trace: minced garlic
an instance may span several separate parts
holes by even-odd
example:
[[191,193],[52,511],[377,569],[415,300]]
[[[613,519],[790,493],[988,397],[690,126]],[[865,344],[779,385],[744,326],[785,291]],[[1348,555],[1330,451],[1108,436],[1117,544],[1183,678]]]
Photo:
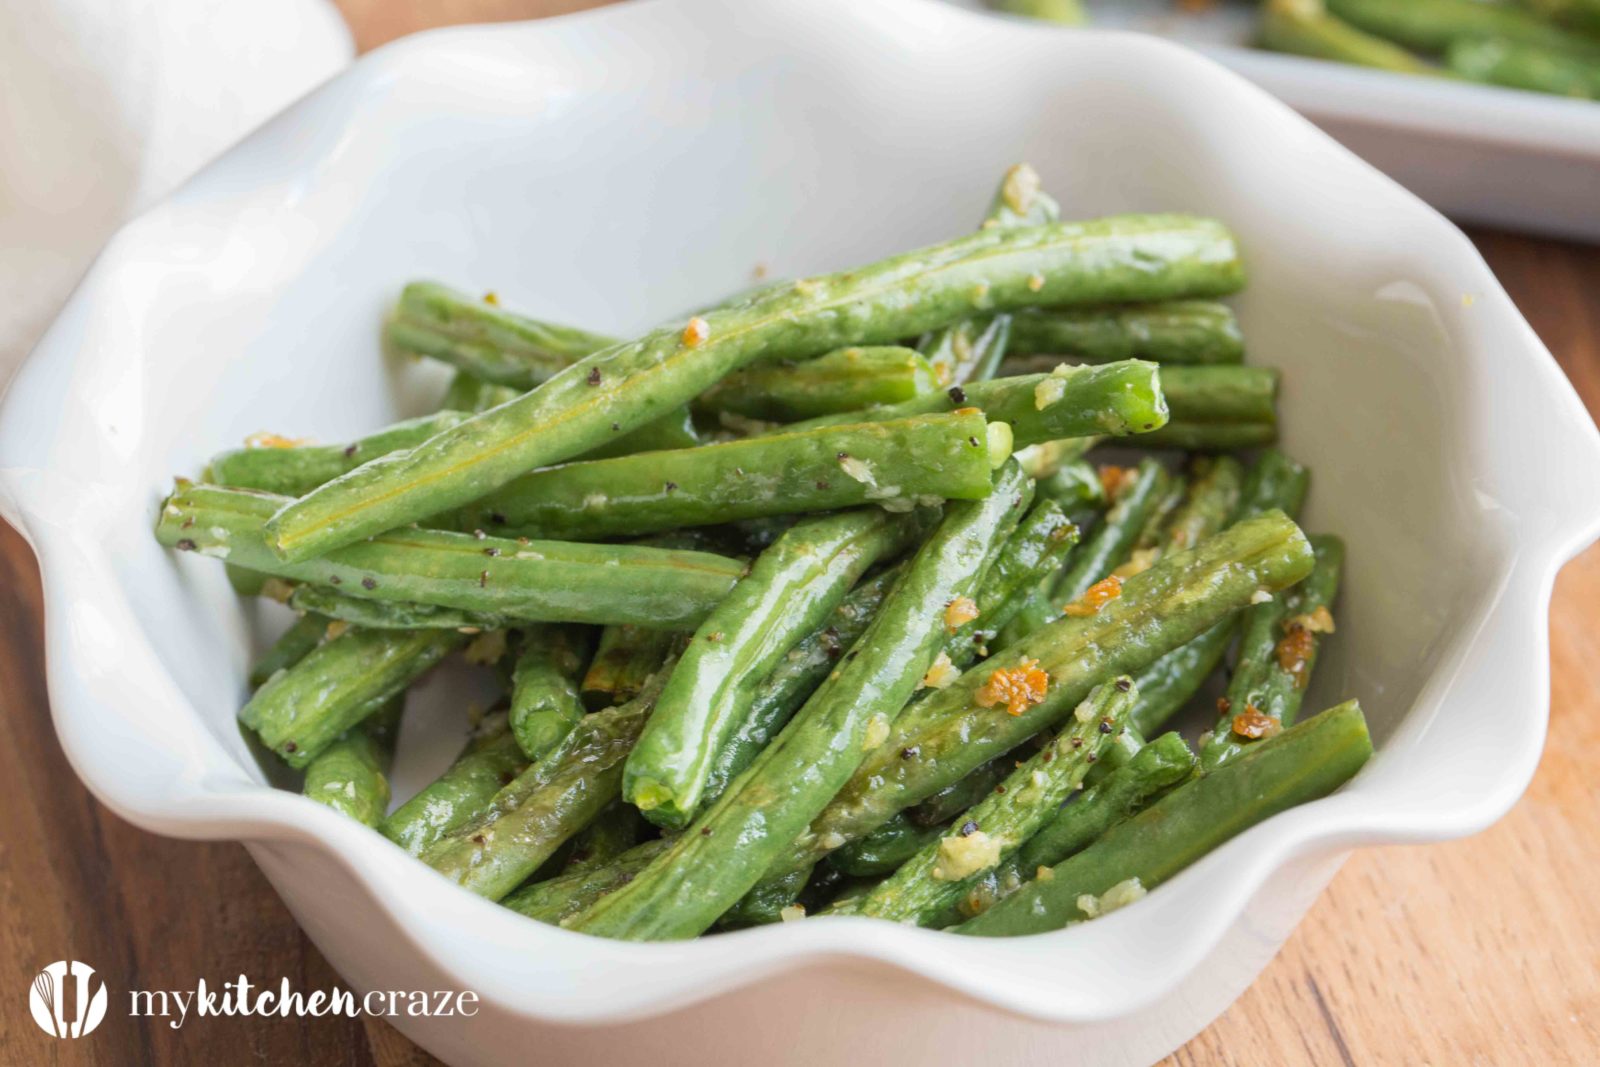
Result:
[[839,457],[839,464],[842,471],[851,478],[863,484],[871,486],[876,484],[870,464],[858,458],[841,453]]
[[1037,384],[1034,391],[1034,400],[1036,410],[1042,411],[1062,399],[1065,393],[1065,382],[1060,378],[1053,375],[1046,377]]
[[251,448],[272,448],[281,449],[298,447],[308,443],[308,439],[300,438],[291,438],[277,434],[263,431],[251,435],[245,439],[245,446]]
[[1299,629],[1312,633],[1334,633],[1336,629],[1335,623],[1330,611],[1325,605],[1320,605],[1311,612],[1295,616],[1286,621],[1285,630]]
[[1091,586],[1078,600],[1063,606],[1063,614],[1072,617],[1087,617],[1095,615],[1107,604],[1121,596],[1122,579],[1114,574]]
[[999,864],[1001,856],[1001,842],[979,829],[965,834],[959,834],[941,839],[938,850],[938,860],[932,871],[933,879],[944,881],[959,881]]
[[780,909],[779,915],[782,922],[789,922],[801,920],[806,917],[806,910],[803,905],[796,903],[784,907]]
[[1090,919],[1105,915],[1142,899],[1147,893],[1138,878],[1134,877],[1115,884],[1098,898],[1091,894],[1080,895],[1076,902],[1079,909]]
[[870,751],[882,745],[889,735],[890,729],[889,719],[885,715],[879,714],[869,720],[863,741],[862,747],[864,751]]
[[1048,673],[1041,669],[1036,659],[1024,658],[1014,668],[994,670],[985,683],[973,695],[979,707],[989,708],[1002,703],[1010,715],[1017,716],[1043,701],[1047,693],[1050,679]]
[[710,335],[710,327],[706,320],[698,316],[694,316],[689,321],[681,335],[683,344],[689,347],[696,347],[708,339]]
[[959,677],[961,672],[956,668],[946,652],[941,650],[921,681],[921,687],[939,689],[947,688]]
[[955,633],[965,624],[977,618],[979,613],[975,602],[971,597],[960,596],[953,599],[947,604],[944,616],[944,624],[949,633]]

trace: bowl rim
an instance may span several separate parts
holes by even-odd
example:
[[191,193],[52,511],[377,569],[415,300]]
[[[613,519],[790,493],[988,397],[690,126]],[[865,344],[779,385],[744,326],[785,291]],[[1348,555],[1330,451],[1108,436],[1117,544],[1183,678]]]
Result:
[[[1600,533],[1600,475],[1587,479],[1557,507],[1535,500],[1537,517],[1512,526],[1527,538],[1450,662],[1441,664],[1374,765],[1399,744],[1413,719],[1429,719],[1449,699],[1494,683],[1480,664],[1508,646],[1530,662],[1529,675],[1492,691],[1522,701],[1529,719],[1511,744],[1495,739],[1501,773],[1471,799],[1407,807],[1372,785],[1371,767],[1338,794],[1279,815],[1228,841],[1135,906],[1092,924],[1012,941],[983,941],[858,919],[782,924],[688,942],[643,945],[605,941],[534,923],[460,889],[383,839],[315,803],[249,780],[210,736],[184,740],[177,774],[155,786],[109,761],[99,737],[110,713],[67,654],[86,611],[116,617],[118,596],[95,584],[110,571],[106,550],[63,529],[60,516],[85,503],[86,487],[49,484],[48,444],[12,430],[51,377],[72,365],[74,333],[97,303],[115,298],[117,267],[140,246],[142,223],[189,197],[211,193],[233,158],[283,148],[296,122],[348,119],[348,100],[436,54],[542,40],[570,29],[614,28],[657,17],[719,18],[721,7],[843,22],[903,14],[911,28],[934,19],[966,20],[964,32],[1027,35],[1054,32],[963,12],[931,0],[881,0],[870,15],[850,0],[648,0],[535,22],[432,30],[380,48],[281,113],[116,234],[15,378],[0,408],[0,512],[34,547],[43,576],[48,687],[56,730],[74,770],[96,796],[129,822],[168,836],[310,845],[334,858],[406,934],[415,949],[463,985],[529,1019],[586,1024],[647,1019],[800,967],[841,960],[866,961],[925,980],[978,1002],[1036,1019],[1080,1023],[1116,1018],[1148,1005],[1175,987],[1207,956],[1274,872],[1297,859],[1342,852],[1356,845],[1440,840],[1478,832],[1510,809],[1533,776],[1548,715],[1548,602],[1556,571]],[[1121,49],[1133,64],[1153,65],[1252,102],[1264,122],[1291,124],[1297,136],[1318,138],[1332,158],[1407,208],[1470,279],[1483,329],[1523,365],[1529,395],[1546,417],[1527,432],[1600,472],[1600,436],[1574,391],[1464,234],[1441,216],[1236,74],[1180,45],[1129,33],[1087,31],[1057,37],[1061,48]],[[570,991],[530,990],[513,971],[486,966],[483,949],[509,943],[528,946],[583,974],[663,972],[596,999],[574,980]],[[1058,972],[1063,951],[1102,960],[1180,928],[1185,935],[1163,945],[1158,969],[1137,968],[1100,991]],[[159,671],[148,699],[184,702],[172,681]],[[1232,904],[1193,912],[1182,905],[1202,895]]]

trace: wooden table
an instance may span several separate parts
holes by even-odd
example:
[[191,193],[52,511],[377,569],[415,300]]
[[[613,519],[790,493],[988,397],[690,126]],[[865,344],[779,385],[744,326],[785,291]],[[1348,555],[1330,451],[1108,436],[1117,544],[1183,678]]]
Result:
[[[1264,975],[1224,1016],[1167,1061],[1176,1064],[1590,1064],[1600,1057],[1600,911],[1600,788],[1585,759],[1600,750],[1600,547],[1570,563],[1557,582],[1551,610],[1553,671],[1551,726],[1546,754],[1528,794],[1508,817],[1479,837],[1443,845],[1366,851],[1351,859]],[[0,524],[0,775],[7,784],[0,828],[0,1063],[278,1063],[398,1065],[435,1063],[382,1021],[193,1018],[178,1032],[158,1020],[131,1020],[116,1003],[93,1036],[70,1044],[45,1037],[27,1017],[22,995],[39,967],[65,956],[89,961],[117,988],[189,988],[202,975],[219,982],[243,972],[260,981],[287,977],[300,989],[326,988],[339,982],[239,846],[165,840],[134,829],[107,812],[80,785],[62,756],[49,719],[44,681],[39,578],[31,553],[15,532]],[[1508,290],[1571,377],[1592,413],[1600,412],[1600,249],[1477,231],[1472,235]],[[583,0],[553,4],[514,0],[343,0],[364,47],[430,22],[590,5]]]

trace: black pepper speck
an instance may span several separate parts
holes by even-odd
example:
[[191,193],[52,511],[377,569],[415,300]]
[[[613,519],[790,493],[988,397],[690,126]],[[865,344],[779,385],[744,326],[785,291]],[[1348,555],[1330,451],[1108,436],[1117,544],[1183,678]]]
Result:
[[959,386],[953,386],[948,389],[948,394],[951,400],[957,404],[965,404],[967,400],[967,396],[964,390]]
[[374,590],[377,586],[377,581],[373,578],[369,576],[362,578],[361,583],[363,587],[368,590]]
[[601,370],[597,367],[593,367],[589,372],[586,379],[587,383],[592,386],[597,386],[601,384],[602,379]]

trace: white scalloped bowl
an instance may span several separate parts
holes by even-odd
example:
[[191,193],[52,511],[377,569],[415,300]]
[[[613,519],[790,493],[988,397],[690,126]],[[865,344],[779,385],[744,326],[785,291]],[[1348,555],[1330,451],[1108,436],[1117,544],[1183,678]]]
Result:
[[[1558,566],[1595,536],[1600,515],[1600,438],[1566,381],[1464,236],[1434,212],[1240,78],[1180,48],[1140,37],[1046,32],[911,0],[705,0],[637,4],[544,23],[435,32],[381,49],[268,124],[114,239],[8,392],[0,428],[5,515],[34,545],[44,574],[49,690],[61,742],[85,783],[121,816],[163,835],[243,840],[321,950],[359,989],[473,988],[484,1002],[475,1019],[395,1019],[405,1033],[454,1063],[491,1063],[531,1051],[543,1062],[901,1062],[1148,1061],[1187,1039],[1244,990],[1354,846],[1445,839],[1481,830],[1513,805],[1537,764],[1548,710],[1546,601]],[[680,944],[614,944],[533,923],[458,889],[373,833],[268,782],[233,724],[257,623],[228,591],[218,567],[160,551],[148,532],[169,479],[259,428],[335,441],[420,409],[430,369],[379,359],[377,326],[402,282],[419,274],[500,292],[508,305],[603,330],[627,331],[748,284],[757,264],[782,277],[849,265],[963,232],[1007,163],[1027,158],[1072,215],[1173,209],[1219,215],[1238,232],[1254,280],[1237,302],[1255,360],[1283,367],[1285,447],[1316,467],[1308,527],[1342,532],[1351,552],[1338,634],[1311,701],[1361,697],[1379,742],[1376,758],[1346,789],[1245,832],[1134,906],[1092,924],[1021,940],[975,940],[863,920],[794,923]],[[438,765],[460,708],[417,713],[400,753],[411,785]],[[462,702],[435,680],[425,704]]]

